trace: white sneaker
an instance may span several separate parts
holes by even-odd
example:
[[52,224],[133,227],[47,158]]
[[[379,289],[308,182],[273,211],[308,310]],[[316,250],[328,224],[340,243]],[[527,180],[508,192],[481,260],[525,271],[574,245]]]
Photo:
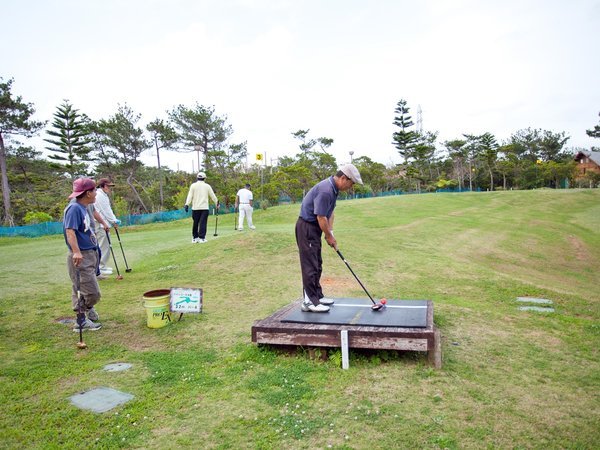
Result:
[[113,273],[113,272],[112,268],[106,267],[107,268],[100,269],[101,274],[106,275],[112,275]]
[[330,298],[324,297],[319,299],[319,302],[324,305],[332,305],[334,304],[334,300]]
[[301,306],[302,311],[307,312],[327,312],[330,310],[329,306],[324,305],[320,304],[316,306],[311,302],[311,303],[307,303],[303,302]]
[[256,228],[257,227],[253,226],[248,227],[253,230],[256,229]]
[[238,231],[243,231],[243,228],[238,228]]
[[191,242],[193,243],[197,243],[201,240],[198,238],[193,238]]
[[[86,317],[85,321],[82,326],[82,331],[87,331],[85,330],[94,331],[98,330],[103,326],[98,322],[94,322],[87,318]],[[75,323],[73,330],[73,332],[79,332],[80,328],[78,323]]]
[[200,239],[199,238],[198,243],[206,243],[207,241],[207,239]]

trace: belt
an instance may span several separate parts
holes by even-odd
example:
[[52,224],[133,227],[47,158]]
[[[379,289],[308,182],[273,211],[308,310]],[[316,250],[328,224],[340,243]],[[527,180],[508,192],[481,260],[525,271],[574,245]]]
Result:
[[239,203],[242,205],[247,205],[250,203]]

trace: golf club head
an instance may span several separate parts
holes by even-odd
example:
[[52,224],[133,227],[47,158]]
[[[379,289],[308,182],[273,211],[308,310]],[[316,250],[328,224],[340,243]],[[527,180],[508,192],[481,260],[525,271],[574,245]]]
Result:
[[129,273],[133,270],[131,268],[127,268],[126,271],[128,273]]
[[80,349],[87,349],[87,345],[83,342],[81,341],[77,343],[77,348]]
[[116,280],[122,280],[124,279],[122,275],[118,275],[116,278]]
[[380,311],[385,308],[386,305],[381,303],[378,303],[371,306],[371,309],[374,311]]

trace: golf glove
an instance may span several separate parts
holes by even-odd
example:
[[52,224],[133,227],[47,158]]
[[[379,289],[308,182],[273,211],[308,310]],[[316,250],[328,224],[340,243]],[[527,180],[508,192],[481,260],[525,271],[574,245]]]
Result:
[[116,218],[115,223],[118,227],[119,226],[121,225],[121,220],[117,219]]

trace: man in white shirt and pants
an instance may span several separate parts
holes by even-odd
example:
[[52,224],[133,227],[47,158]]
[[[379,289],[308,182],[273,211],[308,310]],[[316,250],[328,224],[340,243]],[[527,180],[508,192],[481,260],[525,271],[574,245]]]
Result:
[[207,243],[206,236],[207,223],[209,212],[209,197],[212,199],[217,208],[219,207],[218,200],[211,186],[205,182],[206,176],[204,172],[197,173],[197,181],[191,185],[184,207],[186,213],[191,205],[192,207],[192,213],[193,223],[192,234],[193,236],[192,243]]
[[[108,196],[111,193],[112,187],[116,185],[106,178],[102,178],[98,181],[97,188],[97,193],[95,205],[95,209],[104,221],[111,227],[118,228],[119,221],[116,217],[110,205],[110,200]],[[106,265],[110,256],[110,248],[107,236],[108,230],[105,230],[101,223],[96,222],[95,230],[101,252],[101,256],[99,266],[101,275],[112,275],[112,268]]]
[[236,197],[235,207],[238,208],[239,214],[238,230],[243,232],[243,225],[244,217],[246,217],[247,222],[249,229],[256,229],[252,222],[253,202],[253,195],[250,189],[250,184],[246,184],[245,187],[241,189],[237,192]]

